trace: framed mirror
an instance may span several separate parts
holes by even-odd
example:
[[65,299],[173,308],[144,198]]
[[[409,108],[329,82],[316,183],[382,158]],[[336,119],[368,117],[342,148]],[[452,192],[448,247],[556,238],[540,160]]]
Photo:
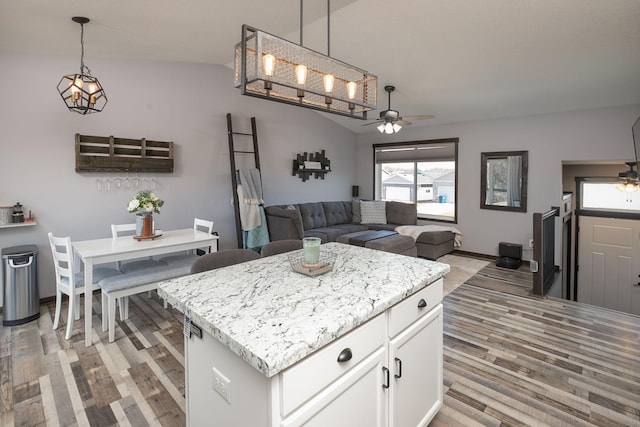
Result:
[[521,212],[527,212],[527,182],[528,160],[528,151],[510,151],[506,152],[481,152],[481,209],[488,209]]

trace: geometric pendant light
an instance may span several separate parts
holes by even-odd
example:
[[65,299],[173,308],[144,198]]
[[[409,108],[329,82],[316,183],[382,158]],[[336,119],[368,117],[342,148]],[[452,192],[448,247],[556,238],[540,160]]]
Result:
[[331,57],[329,43],[329,28],[330,2],[328,1],[327,23],[328,49],[327,56],[302,46],[302,0],[300,0],[300,45],[246,25],[242,26],[241,40],[235,47],[234,86],[240,88],[241,94],[358,119],[367,119],[367,112],[376,108],[377,77],[369,72]]
[[102,111],[108,100],[103,88],[96,77],[91,76],[91,71],[84,63],[84,25],[90,21],[87,17],[73,17],[72,20],[81,25],[81,50],[80,73],[63,76],[57,87],[60,94],[69,110],[84,115]]

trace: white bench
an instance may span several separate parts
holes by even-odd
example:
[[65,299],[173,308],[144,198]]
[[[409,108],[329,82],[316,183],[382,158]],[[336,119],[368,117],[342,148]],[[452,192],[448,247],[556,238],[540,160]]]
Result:
[[184,263],[172,265],[163,265],[146,269],[137,270],[133,272],[105,278],[99,282],[101,289],[102,297],[103,313],[105,313],[104,307],[107,306],[106,315],[102,315],[102,331],[109,331],[109,342],[113,342],[115,335],[115,323],[116,301],[119,298],[126,297],[140,293],[157,289],[157,282],[187,275],[191,273],[191,263]]

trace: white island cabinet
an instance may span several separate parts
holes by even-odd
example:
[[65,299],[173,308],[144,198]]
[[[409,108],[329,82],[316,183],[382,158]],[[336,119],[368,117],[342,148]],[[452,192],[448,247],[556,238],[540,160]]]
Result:
[[159,285],[159,293],[202,330],[201,338],[193,334],[185,340],[185,360],[188,424],[229,427],[312,426],[424,426],[433,418],[442,404],[443,394],[442,372],[442,277],[450,271],[447,264],[330,242],[321,249],[336,253],[333,271],[311,278],[292,271],[284,254],[164,282]]

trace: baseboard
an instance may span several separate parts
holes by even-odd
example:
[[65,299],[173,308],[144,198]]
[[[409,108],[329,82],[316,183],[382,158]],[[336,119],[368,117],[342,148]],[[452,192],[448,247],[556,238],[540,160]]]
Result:
[[[466,257],[495,262],[498,257],[490,255],[466,251],[456,249],[450,254]],[[523,265],[528,265],[531,263],[527,260],[522,260]]]

